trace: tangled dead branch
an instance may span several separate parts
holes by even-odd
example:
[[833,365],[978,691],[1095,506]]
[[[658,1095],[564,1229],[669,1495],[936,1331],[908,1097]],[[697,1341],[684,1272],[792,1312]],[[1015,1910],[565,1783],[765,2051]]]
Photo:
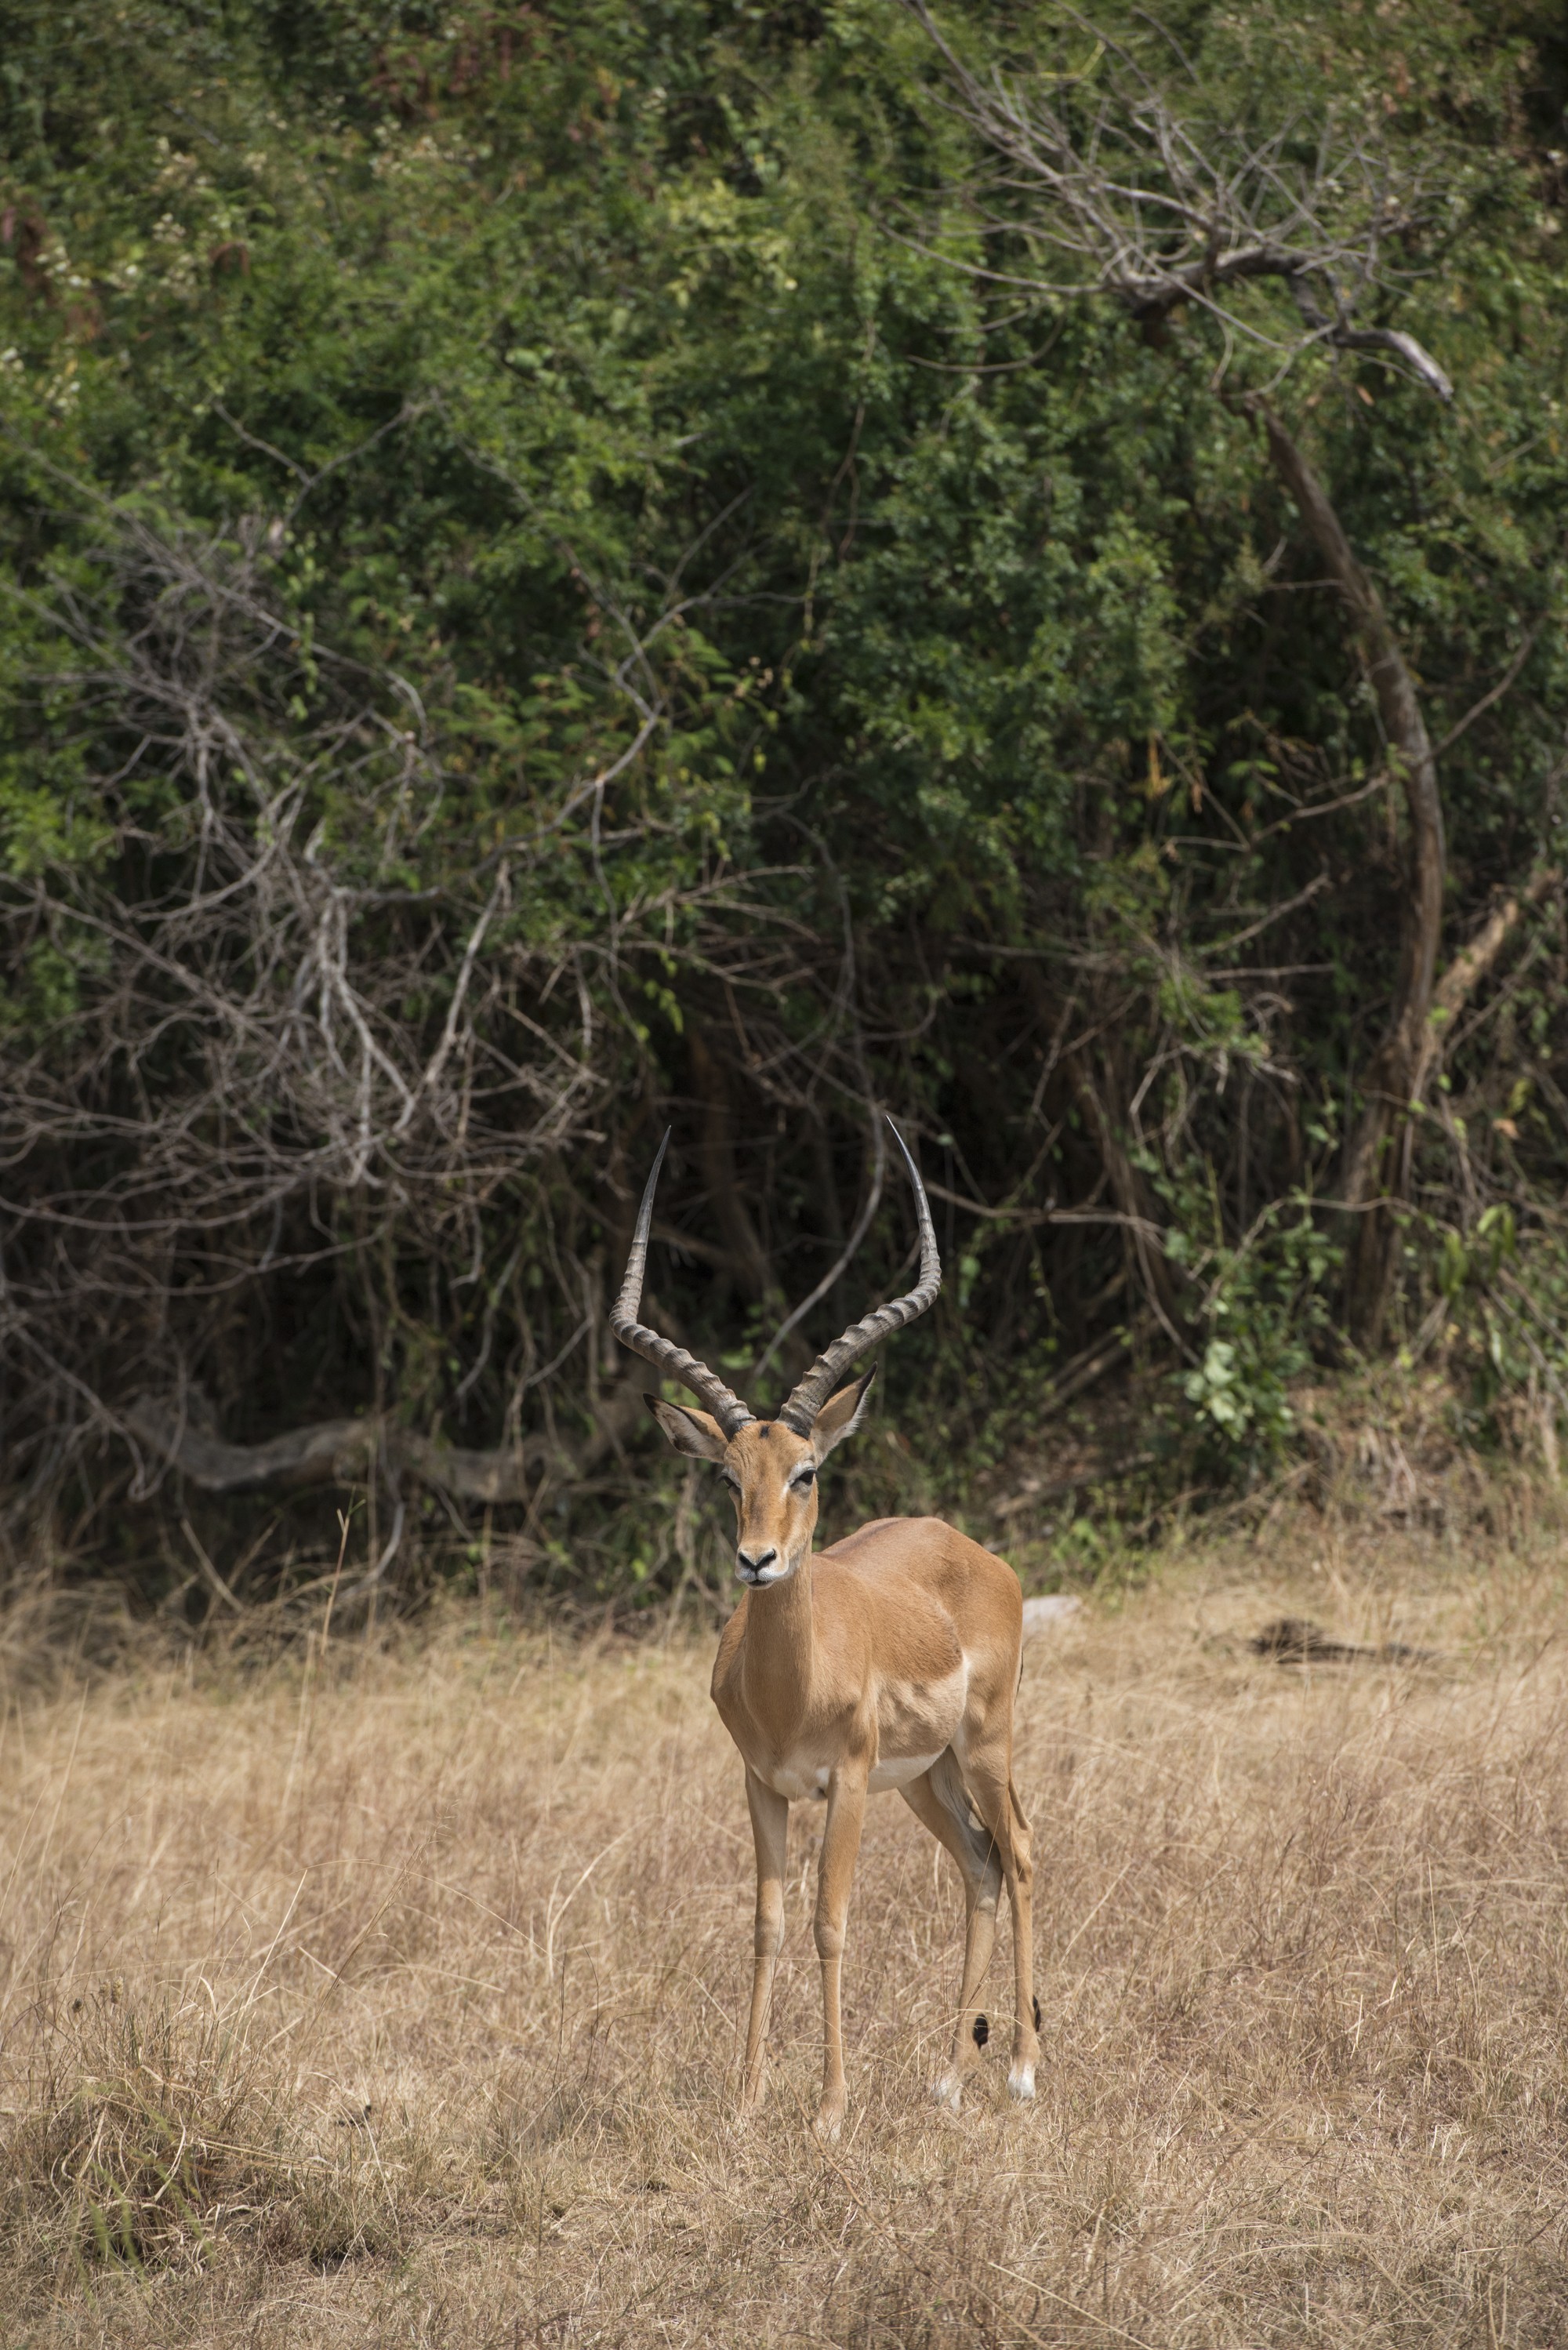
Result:
[[[202,540],[81,496],[74,558],[42,572],[16,616],[45,649],[30,689],[53,724],[80,710],[116,744],[116,771],[82,775],[89,844],[47,844],[0,875],[0,954],[23,1020],[6,1030],[0,1130],[0,1352],[8,1390],[7,1482],[14,1518],[58,1488],[87,1444],[118,1428],[213,1492],[354,1476],[413,1477],[467,1501],[516,1499],[545,1452],[582,1474],[619,1438],[625,1398],[597,1369],[598,1262],[562,1170],[603,1150],[606,1114],[644,1051],[623,985],[650,943],[666,968],[673,951],[744,987],[790,966],[720,857],[709,856],[602,910],[618,848],[650,827],[616,826],[613,789],[670,719],[674,689],[652,626],[599,673],[585,762],[534,794],[489,848],[475,851],[472,789],[444,751],[441,726],[400,674],[339,653],[293,627],[274,586],[277,535],[254,521]],[[326,1313],[367,1315],[378,1387],[363,1410],[258,1448],[225,1448],[136,1393],[185,1395],[234,1317],[266,1322],[285,1274]],[[480,1327],[457,1394],[410,1391],[408,1355],[420,1316],[400,1296],[411,1257]],[[417,1435],[389,1409],[402,1340],[401,1414],[439,1418],[442,1398],[504,1425],[501,1449],[476,1451]],[[590,1434],[582,1441],[546,1423],[524,1435],[525,1399],[576,1357]],[[515,1332],[504,1363],[493,1359],[500,1322]],[[309,1367],[285,1409],[312,1400]]]

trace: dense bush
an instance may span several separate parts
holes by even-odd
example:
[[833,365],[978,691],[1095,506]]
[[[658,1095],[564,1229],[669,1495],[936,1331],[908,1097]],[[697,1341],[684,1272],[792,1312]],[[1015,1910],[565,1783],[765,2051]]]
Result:
[[[883,1106],[920,1135],[951,1277],[940,1311],[888,1362],[916,1456],[940,1488],[1130,1349],[1187,1474],[1247,1475],[1292,1440],[1291,1378],[1354,1344],[1449,1353],[1481,1436],[1521,1397],[1551,1447],[1563,1388],[1568,1066],[1560,884],[1563,790],[1567,54],[1556,12],[1526,0],[1227,10],[949,9],[953,57],[1061,107],[1082,139],[1153,98],[1216,152],[1238,138],[1290,189],[1338,141],[1365,166],[1337,232],[1366,327],[1412,336],[1455,385],[1447,402],[1389,353],[1307,333],[1277,284],[1137,314],[1083,263],[1042,291],[1051,200],[997,175],[929,26],[898,4],[453,6],[23,1],[10,10],[0,108],[0,1016],[5,1461],[11,1527],[156,1564],[169,1508],[127,1509],[166,1473],[126,1415],[148,1394],[242,1442],[346,1414],[527,1463],[501,1518],[543,1553],[594,1518],[612,1577],[672,1555],[634,1532],[654,1457],[602,1318],[657,1133],[676,1127],[654,1284],[666,1325],[742,1376],[877,1196],[863,1251],[760,1375],[759,1392],[904,1262],[910,1226],[876,1137]],[[1388,1254],[1375,1314],[1347,1318],[1344,1165],[1408,949],[1406,805],[1365,650],[1264,441],[1264,395],[1310,460],[1387,612],[1436,744],[1447,853],[1441,962],[1456,1010],[1376,1172]],[[387,1444],[365,1476],[382,1519],[402,1490]]]

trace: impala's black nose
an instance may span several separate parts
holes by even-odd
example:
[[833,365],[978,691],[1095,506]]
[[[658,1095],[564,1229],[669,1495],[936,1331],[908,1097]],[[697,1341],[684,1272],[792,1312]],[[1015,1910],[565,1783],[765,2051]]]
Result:
[[753,1557],[742,1549],[737,1550],[737,1565],[742,1578],[753,1581],[758,1579],[766,1568],[774,1563],[777,1556],[776,1547],[771,1547]]

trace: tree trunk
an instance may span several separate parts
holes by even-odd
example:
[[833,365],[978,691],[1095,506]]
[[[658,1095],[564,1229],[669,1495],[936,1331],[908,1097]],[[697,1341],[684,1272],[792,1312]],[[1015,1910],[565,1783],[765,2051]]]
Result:
[[1443,825],[1434,754],[1416,687],[1374,585],[1358,562],[1322,484],[1272,410],[1261,408],[1272,462],[1351,609],[1364,647],[1387,742],[1409,814],[1409,868],[1401,908],[1401,951],[1390,1024],[1362,1076],[1363,1107],[1347,1143],[1343,1195],[1357,1223],[1350,1255],[1346,1304],[1351,1334],[1362,1344],[1376,1345],[1380,1336],[1393,1264],[1394,1224],[1390,1203],[1403,1192],[1407,1156],[1397,1145],[1428,1071],[1430,1051],[1429,1024],[1440,935],[1446,863]]
[[1562,881],[1559,868],[1538,870],[1522,890],[1511,894],[1498,904],[1469,944],[1458,953],[1435,986],[1417,1080],[1417,1097],[1441,1064],[1457,1018],[1479,985],[1495,965],[1523,913],[1536,905]]

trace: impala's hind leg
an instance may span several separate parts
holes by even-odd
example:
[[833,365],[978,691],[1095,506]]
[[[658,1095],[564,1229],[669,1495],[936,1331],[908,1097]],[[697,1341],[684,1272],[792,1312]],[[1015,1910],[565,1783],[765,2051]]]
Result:
[[1008,1888],[1013,1929],[1016,2011],[1009,2091],[1017,2099],[1033,2099],[1039,2049],[1036,2006],[1033,1983],[1032,1912],[1032,1835],[1012,1779],[1010,1723],[1002,1733],[970,1742],[963,1757],[963,1780],[971,1801],[995,1845]]
[[980,1993],[994,1947],[997,1906],[1003,1871],[992,1835],[975,1821],[950,1750],[943,1754],[927,1773],[899,1790],[917,1815],[949,1852],[960,1870],[966,1896],[966,1941],[957,2022],[949,2063],[932,2091],[938,2100],[957,2112],[961,2105],[963,2076],[977,2059],[982,2038],[977,2029]]

